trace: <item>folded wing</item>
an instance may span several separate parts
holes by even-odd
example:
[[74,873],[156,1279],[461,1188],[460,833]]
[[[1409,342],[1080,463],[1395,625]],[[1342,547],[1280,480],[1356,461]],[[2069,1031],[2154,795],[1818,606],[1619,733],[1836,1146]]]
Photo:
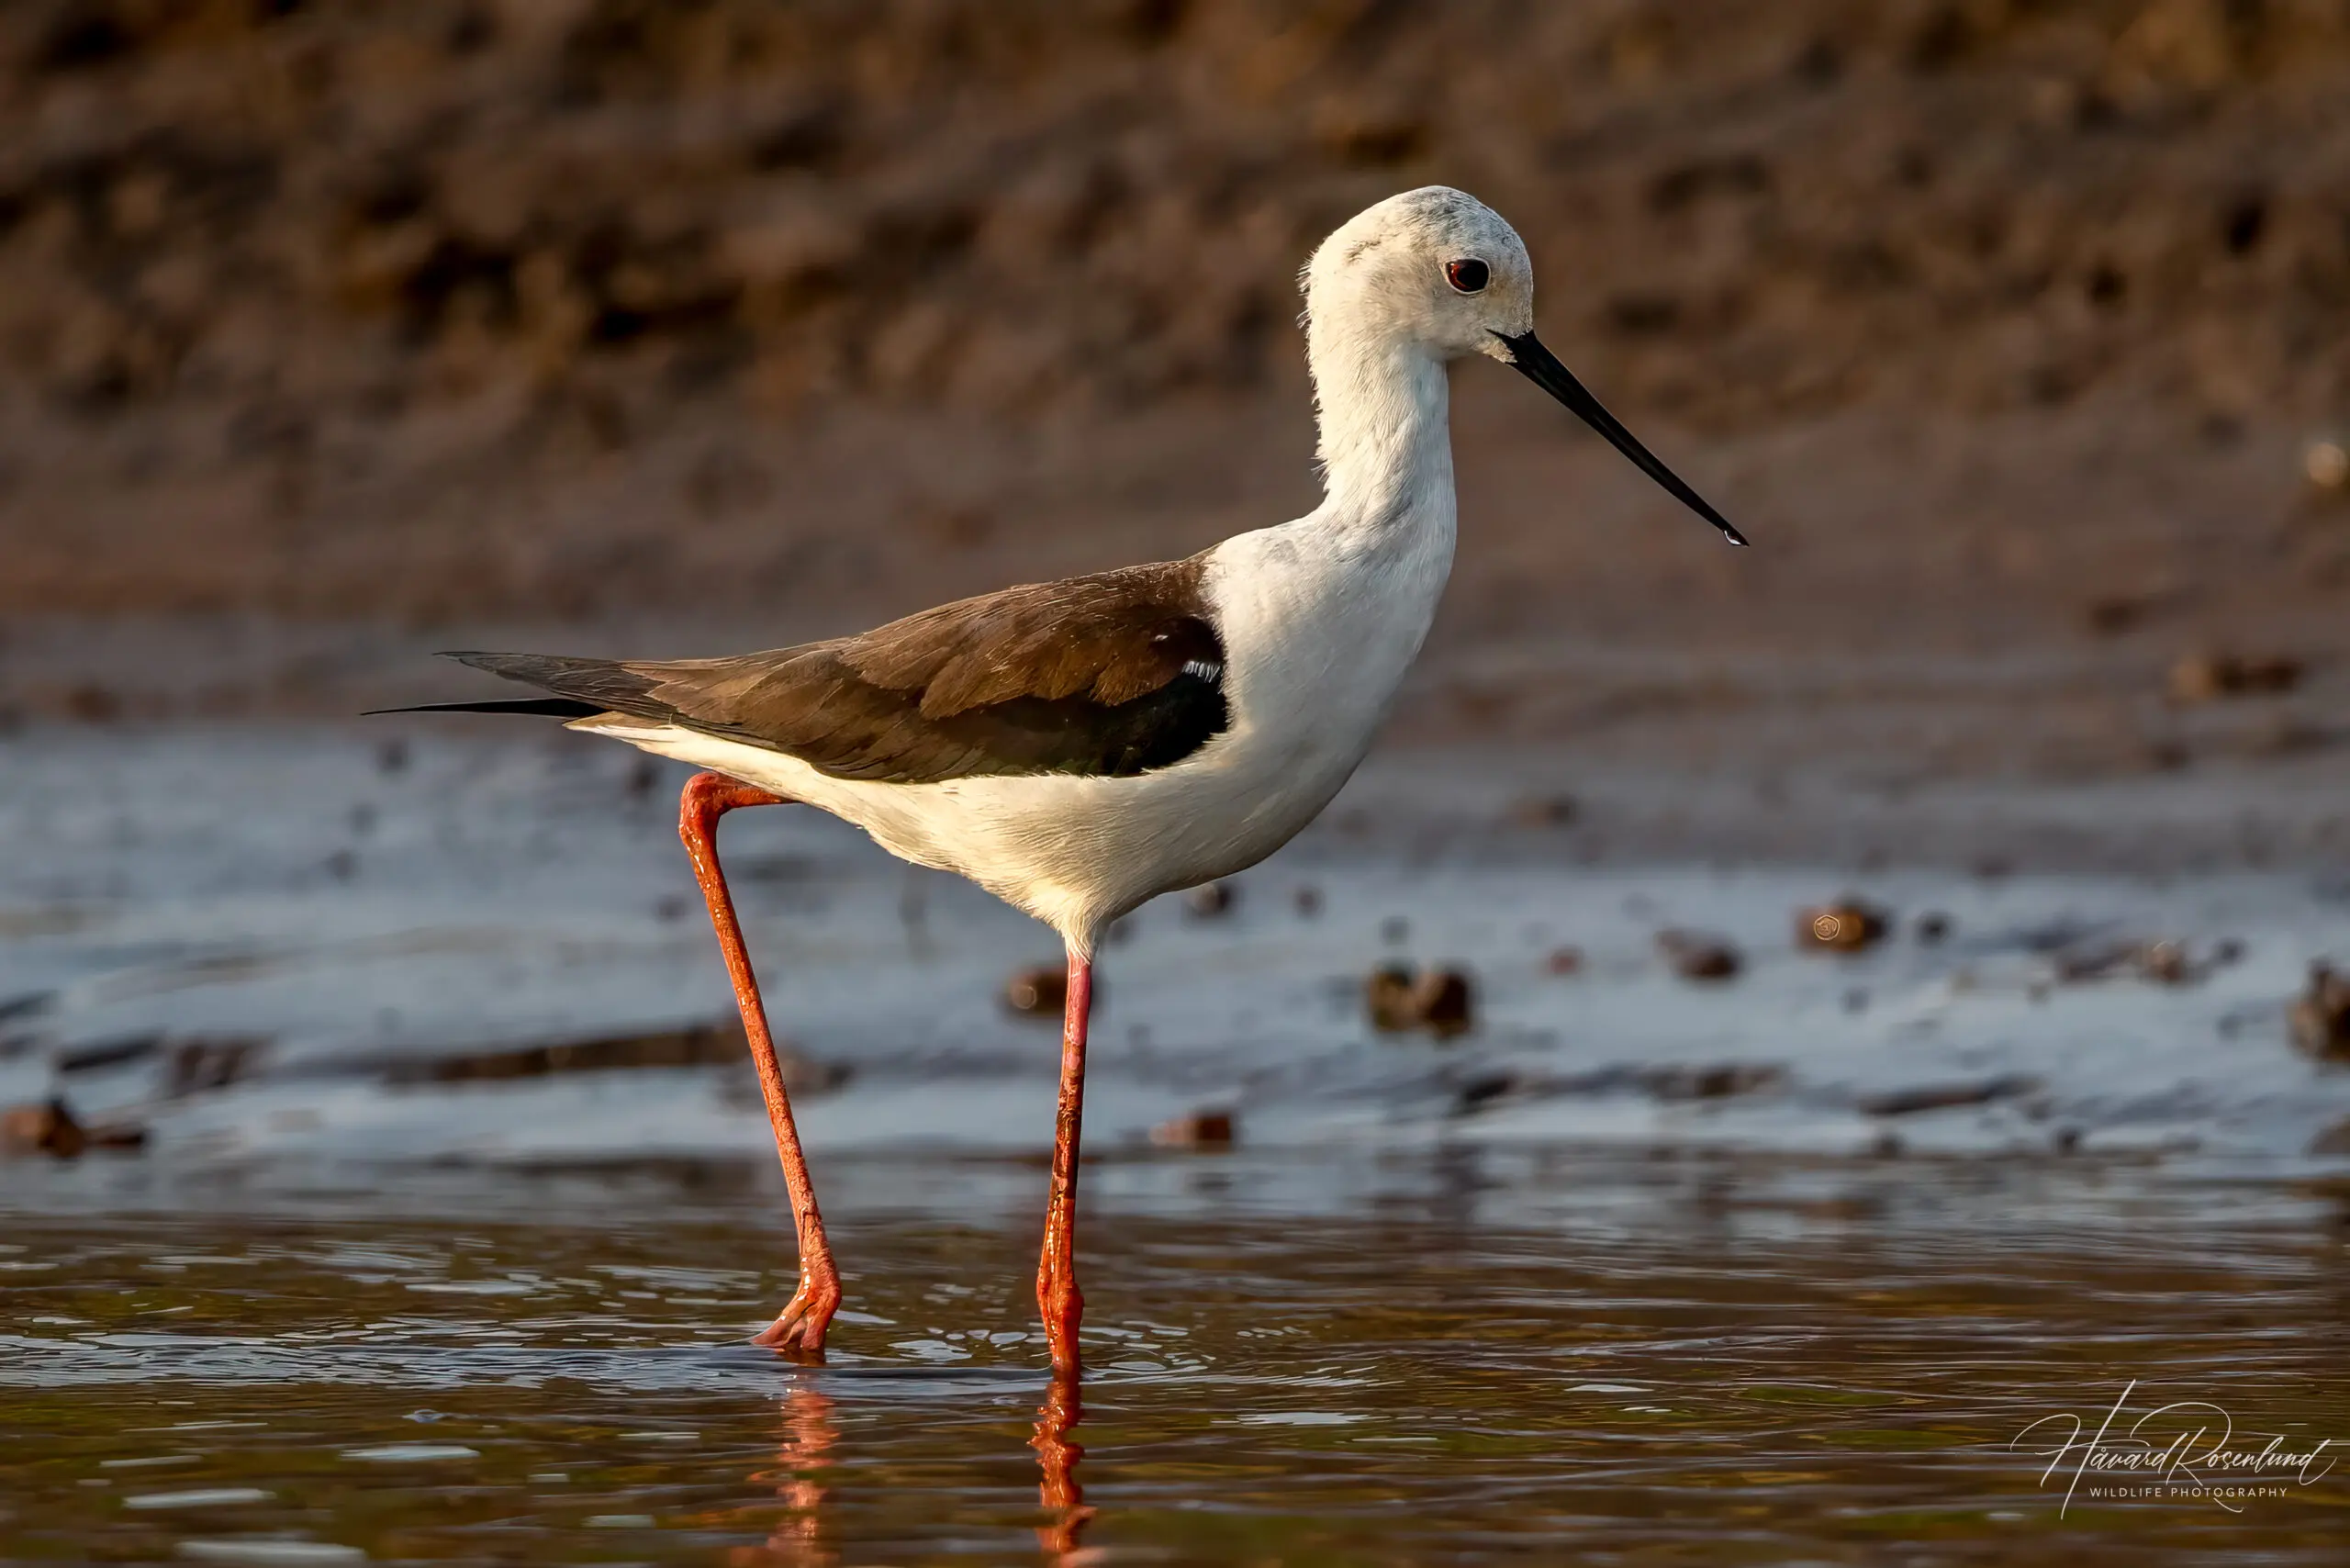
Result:
[[1183,561],[1011,588],[935,608],[854,637],[714,660],[610,661],[532,655],[464,653],[449,655],[591,709],[661,722],[778,750],[834,777],[903,784],[1013,774],[1136,775],[1181,762],[1228,726],[1222,644],[1200,596],[1200,562]]

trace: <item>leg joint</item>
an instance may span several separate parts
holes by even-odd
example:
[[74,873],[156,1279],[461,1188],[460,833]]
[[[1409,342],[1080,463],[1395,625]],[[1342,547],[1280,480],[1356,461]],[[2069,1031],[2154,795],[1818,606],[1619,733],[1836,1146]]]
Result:
[[695,774],[685,786],[680,798],[680,835],[689,846],[711,840],[718,818],[729,811],[743,807],[790,803],[787,799],[711,770]]

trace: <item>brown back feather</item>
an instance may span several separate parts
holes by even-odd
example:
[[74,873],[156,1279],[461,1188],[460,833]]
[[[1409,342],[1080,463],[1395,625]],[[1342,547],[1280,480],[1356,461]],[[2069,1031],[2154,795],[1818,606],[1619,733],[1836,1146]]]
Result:
[[1203,564],[1195,559],[1011,588],[941,606],[849,638],[718,659],[616,662],[525,655],[455,655],[502,675],[626,713],[766,745],[841,776],[913,781],[991,773],[1050,771],[1134,773],[1177,759],[1225,727],[1227,716],[1220,686],[1223,649],[1198,594]]

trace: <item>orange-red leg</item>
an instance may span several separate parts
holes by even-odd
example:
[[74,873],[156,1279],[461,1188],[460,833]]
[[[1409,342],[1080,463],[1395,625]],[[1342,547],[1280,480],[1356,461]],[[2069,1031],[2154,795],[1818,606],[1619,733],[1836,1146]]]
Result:
[[1078,1338],[1083,1305],[1074,1266],[1074,1226],[1087,1036],[1092,976],[1091,959],[1073,949],[1069,950],[1060,1083],[1046,1220],[1037,1281],[1038,1300],[1055,1372],[1073,1375],[1080,1370]]
[[800,1285],[783,1314],[754,1341],[789,1353],[821,1358],[825,1330],[841,1300],[840,1283],[811,1185],[756,981],[716,851],[716,825],[722,813],[740,807],[788,803],[787,800],[711,771],[690,778],[681,796],[679,831],[703,893],[733,985],[767,1105],[793,1211],[800,1261]]

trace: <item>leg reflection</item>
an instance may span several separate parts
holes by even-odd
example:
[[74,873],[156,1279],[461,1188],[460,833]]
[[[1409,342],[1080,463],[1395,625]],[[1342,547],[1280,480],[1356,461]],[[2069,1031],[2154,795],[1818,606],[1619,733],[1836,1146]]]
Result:
[[755,1480],[772,1480],[789,1511],[777,1521],[764,1548],[743,1548],[730,1554],[730,1562],[741,1568],[768,1568],[778,1563],[797,1568],[832,1568],[839,1557],[823,1541],[822,1506],[828,1494],[823,1473],[833,1465],[832,1451],[839,1436],[832,1417],[832,1400],[813,1388],[794,1388],[782,1398],[783,1439],[778,1450],[778,1469]]
[[1082,1488],[1075,1472],[1085,1450],[1067,1436],[1082,1419],[1080,1376],[1074,1368],[1054,1372],[1045,1404],[1040,1408],[1032,1446],[1037,1451],[1040,1470],[1040,1503],[1056,1516],[1052,1522],[1037,1530],[1040,1547],[1058,1562],[1075,1560],[1080,1550],[1080,1533],[1096,1511],[1082,1503]]

